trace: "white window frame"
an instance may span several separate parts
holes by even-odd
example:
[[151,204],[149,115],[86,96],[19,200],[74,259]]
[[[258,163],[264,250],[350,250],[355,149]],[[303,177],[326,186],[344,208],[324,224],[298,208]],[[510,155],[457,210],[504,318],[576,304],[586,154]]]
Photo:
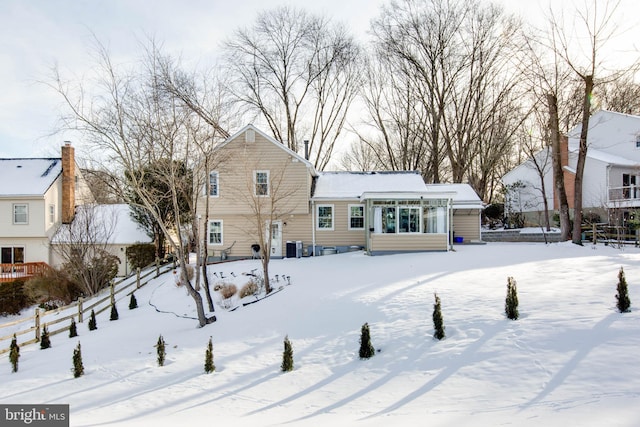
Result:
[[[397,228],[396,232],[399,234],[417,234],[421,233],[422,229],[422,221],[423,211],[420,206],[407,206],[401,205],[397,207],[396,219],[397,223]],[[409,210],[409,221],[411,218],[411,212],[414,211],[414,218],[417,219],[417,226],[415,231],[406,231],[402,230],[401,218],[401,210]]]
[[48,209],[49,218],[49,222],[50,224],[54,224],[56,219],[56,215],[55,206],[54,204],[49,204]]
[[[13,204],[12,209],[12,214],[13,224],[20,225],[30,224],[29,223],[29,211],[28,204]],[[25,211],[24,213],[25,219],[24,221],[18,221],[17,218],[17,213],[16,209],[19,207],[24,207]]]
[[[205,189],[205,193],[207,193],[207,189],[208,187],[208,196],[211,197],[219,197],[220,191],[219,172],[217,171],[210,171],[208,177],[209,181],[208,185]],[[215,186],[211,184],[211,180],[212,176],[215,176]],[[215,194],[212,194],[212,191],[215,187]]]
[[[254,191],[254,195],[258,197],[270,197],[270,172],[267,170],[254,170],[253,173]],[[257,190],[259,185],[266,185],[266,194],[259,194]],[[258,174],[266,174],[266,182],[258,182]]]
[[[332,204],[317,204],[316,207],[316,230],[323,231],[333,231],[335,222],[335,206]],[[331,208],[330,221],[330,227],[325,226],[321,226],[321,219],[323,219],[320,214],[321,208]]]
[[[219,220],[213,219],[208,221],[207,230],[207,241],[208,245],[213,246],[219,246],[223,245],[224,241],[224,233],[223,220]],[[219,231],[220,237],[220,242],[212,242],[211,235],[212,235],[211,228],[214,223],[219,223],[220,233]]]
[[[348,230],[364,230],[365,226],[365,212],[364,205],[360,204],[349,204],[348,207]],[[362,218],[362,226],[360,227],[353,227],[352,224],[352,218]],[[352,216],[352,208],[356,208],[355,207],[359,208],[361,211],[361,216],[355,216],[357,217]]]

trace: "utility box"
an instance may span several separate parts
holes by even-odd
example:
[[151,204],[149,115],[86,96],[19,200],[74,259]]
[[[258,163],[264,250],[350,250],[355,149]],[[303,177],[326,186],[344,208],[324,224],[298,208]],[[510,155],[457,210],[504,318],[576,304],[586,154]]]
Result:
[[295,258],[296,256],[296,242],[292,241],[287,241],[286,244],[286,257],[289,258]]
[[296,241],[295,244],[295,257],[297,258],[301,258],[303,254],[303,245],[302,241]]

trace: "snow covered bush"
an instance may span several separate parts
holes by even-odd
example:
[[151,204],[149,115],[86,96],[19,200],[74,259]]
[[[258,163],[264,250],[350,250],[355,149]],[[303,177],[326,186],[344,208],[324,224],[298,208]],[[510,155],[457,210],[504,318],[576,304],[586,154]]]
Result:
[[618,274],[617,294],[616,297],[617,303],[617,307],[620,313],[629,312],[630,310],[630,305],[631,305],[628,291],[628,287],[625,276],[623,268],[621,267]]
[[360,347],[359,351],[359,355],[360,359],[366,359],[371,358],[375,354],[375,350],[372,345],[370,335],[370,331],[368,323],[365,323],[361,328]]
[[237,289],[236,285],[228,283],[224,283],[221,287],[219,291],[223,299],[228,299],[232,297],[237,293]]
[[242,298],[256,294],[258,291],[258,287],[257,283],[253,280],[251,280],[245,284],[240,290],[239,296]]

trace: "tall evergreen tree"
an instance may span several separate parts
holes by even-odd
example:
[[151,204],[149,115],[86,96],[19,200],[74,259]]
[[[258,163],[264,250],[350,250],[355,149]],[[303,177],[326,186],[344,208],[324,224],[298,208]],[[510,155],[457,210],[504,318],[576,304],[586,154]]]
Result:
[[20,349],[18,344],[17,343],[17,339],[16,334],[14,334],[10,345],[9,359],[12,366],[12,373],[16,373],[18,370],[18,363],[20,355]]
[[629,312],[631,304],[628,291],[628,287],[623,269],[621,266],[618,276],[617,293],[616,297],[617,301],[617,307],[620,313]]
[[73,354],[73,370],[74,378],[78,378],[84,374],[84,368],[82,360],[81,346],[80,342],[79,342]]
[[131,296],[129,304],[129,308],[130,310],[138,308],[137,300],[134,293],[131,293]]
[[40,348],[43,349],[47,349],[51,347],[51,343],[48,330],[46,325],[44,325],[42,331],[40,341]]
[[505,303],[505,312],[507,317],[512,320],[517,320],[519,316],[518,305],[519,304],[518,300],[516,282],[513,277],[508,277],[507,289],[507,293]]
[[119,316],[115,302],[111,305],[111,308],[110,321],[118,320],[119,318]]
[[91,332],[92,331],[97,329],[97,323],[94,310],[92,309],[90,316],[90,319],[88,323],[88,328]]
[[433,312],[432,318],[433,316],[434,332],[434,338],[441,340],[445,337],[445,330],[442,313],[441,312],[441,301],[436,292],[434,294],[435,301],[434,305]]
[[294,370],[293,352],[292,345],[287,335],[284,340],[284,346],[283,357],[281,367],[282,372],[286,372]]
[[160,335],[157,342],[156,346],[157,350],[157,358],[158,366],[162,367],[164,364],[166,356],[166,350],[165,346],[166,344],[162,336],[163,335]]
[[204,369],[207,374],[211,373],[215,371],[215,368],[213,356],[212,342],[212,338],[210,336],[205,354],[205,358]]
[[359,351],[359,355],[360,359],[367,359],[371,357],[375,354],[375,350],[372,345],[370,335],[370,331],[368,323],[365,323],[361,328],[360,347]]
[[76,323],[74,319],[75,318],[71,318],[71,322],[69,330],[69,337],[72,338],[78,336]]

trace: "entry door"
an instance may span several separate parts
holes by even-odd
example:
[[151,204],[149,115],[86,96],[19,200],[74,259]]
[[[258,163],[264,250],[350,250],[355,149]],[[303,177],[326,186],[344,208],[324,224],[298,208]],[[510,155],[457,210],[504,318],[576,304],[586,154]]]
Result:
[[271,223],[271,256],[282,256],[282,221],[275,221]]

